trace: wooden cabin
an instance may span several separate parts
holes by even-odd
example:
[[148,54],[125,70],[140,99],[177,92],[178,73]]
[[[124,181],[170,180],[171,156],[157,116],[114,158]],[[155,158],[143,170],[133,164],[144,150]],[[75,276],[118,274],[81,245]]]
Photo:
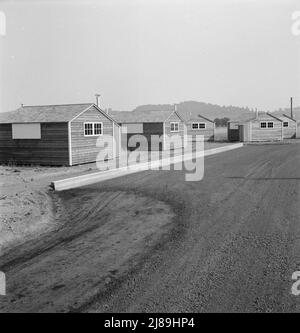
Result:
[[283,114],[282,116],[278,116],[283,122],[283,138],[286,139],[296,138],[297,136],[297,120],[287,115]]
[[[180,140],[183,144],[184,130],[184,121],[175,110],[173,111],[112,111],[108,114],[121,126],[122,136],[122,148],[125,148],[129,150],[134,150],[138,148],[141,150],[163,150],[167,148],[165,135],[170,138],[175,137],[180,137]],[[138,134],[144,137],[145,139],[139,138]]]
[[215,135],[215,125],[214,121],[207,118],[203,116],[198,114],[197,117],[189,119],[185,121],[187,128],[187,132],[188,138],[192,140],[192,141],[196,141],[197,136],[198,137],[204,137],[204,141],[214,141]]
[[203,138],[205,141],[215,141],[215,122],[209,118],[205,115],[200,114],[198,110],[194,110],[188,111],[182,109],[178,111],[179,116],[184,120],[186,127],[186,132],[189,141],[195,142],[197,137],[201,142]]
[[261,112],[257,113],[254,113],[250,115],[249,114],[242,116],[238,119],[232,120],[228,122],[228,140],[231,141],[254,142],[273,141],[282,141],[284,136],[283,127],[283,121],[279,118],[269,113]]
[[115,139],[116,145],[111,144],[104,159],[111,159],[115,157],[119,154],[120,128],[116,121],[103,111],[96,104],[91,103],[87,104],[50,105],[36,106],[23,106],[15,111],[0,113],[0,163],[6,163],[51,165],[65,165],[69,166],[97,161],[99,158],[99,153],[104,145],[104,138],[110,137]]

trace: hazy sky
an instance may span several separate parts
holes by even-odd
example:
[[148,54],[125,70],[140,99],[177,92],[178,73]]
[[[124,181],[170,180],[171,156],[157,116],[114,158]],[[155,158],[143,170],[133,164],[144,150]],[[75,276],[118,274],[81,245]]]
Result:
[[194,0],[159,0],[39,1],[24,1],[0,1],[0,10],[6,15],[6,36],[0,36],[0,111],[7,111],[16,108],[22,103],[26,105],[72,103],[94,101],[94,93],[100,92],[102,107],[123,110],[131,109],[141,104],[174,103],[186,100],[194,100],[226,105],[248,106],[266,110],[288,106],[290,96],[295,96],[295,104],[300,105],[300,37],[291,34],[292,13],[300,8],[300,0]]

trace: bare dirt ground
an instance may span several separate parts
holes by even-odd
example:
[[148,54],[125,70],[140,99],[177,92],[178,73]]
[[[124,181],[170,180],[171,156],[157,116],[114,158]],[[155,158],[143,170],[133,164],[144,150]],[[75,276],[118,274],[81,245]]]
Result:
[[0,222],[0,255],[10,248],[27,240],[58,227],[60,223],[56,218],[60,208],[60,202],[51,192],[49,186],[51,179],[61,176],[64,177],[72,174],[77,171],[87,172],[91,169],[90,166],[81,166],[74,169],[61,167],[15,166],[0,166],[0,213],[1,217]]
[[[42,234],[58,228],[61,224],[59,217],[60,215],[61,204],[59,198],[53,194],[49,187],[51,181],[77,175],[91,173],[99,170],[94,162],[89,164],[71,167],[50,167],[28,166],[0,166],[0,213],[1,217],[0,222],[0,256],[9,249],[27,240],[35,238]],[[205,149],[210,149],[226,145],[226,143],[205,142]]]
[[[102,290],[105,291],[106,287],[114,280],[119,278],[134,267],[141,261],[144,254],[155,245],[157,241],[168,235],[174,215],[171,208],[164,203],[154,199],[120,191],[98,193],[93,191],[88,191],[79,196],[69,193],[66,205],[61,213],[61,227],[41,238],[15,248],[6,258],[10,259],[1,267],[2,271],[7,272],[7,280],[13,282],[9,287],[8,296],[0,304],[1,311],[24,311],[28,312],[49,311],[61,312],[70,311],[87,303]],[[24,266],[23,270],[13,269],[17,266]],[[28,261],[37,263],[32,266],[27,265]]]
[[300,311],[299,300],[291,293],[292,273],[300,268],[300,204],[300,153],[298,144],[249,146],[205,158],[205,176],[201,182],[185,182],[184,171],[147,171],[74,190],[51,194],[61,207],[55,216],[59,226],[50,231],[11,249],[0,257],[0,269],[7,274],[7,296],[0,298],[0,312],[66,311],[95,312],[129,312],[136,311],[159,312],[209,312],[213,311],[238,312],[279,312]]

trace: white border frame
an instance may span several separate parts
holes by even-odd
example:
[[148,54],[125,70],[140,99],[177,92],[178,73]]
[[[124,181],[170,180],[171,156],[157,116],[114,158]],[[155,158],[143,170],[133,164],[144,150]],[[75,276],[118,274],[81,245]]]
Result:
[[[170,124],[170,133],[178,133],[179,131],[179,121],[171,121]],[[178,129],[177,130],[173,130],[172,132],[172,124],[177,124],[178,125]]]
[[[206,128],[206,122],[192,122],[191,125],[191,130],[195,131],[200,130],[205,130]],[[193,124],[198,124],[198,128],[193,128]],[[204,124],[204,128],[200,128],[199,126],[200,124]]]
[[[282,125],[284,129],[285,128],[289,128],[290,126],[289,127],[289,121],[283,121]],[[288,126],[284,126],[285,122],[286,124],[287,122]]]
[[72,141],[71,134],[72,136],[71,122],[68,122],[68,144],[69,160],[69,165],[72,166]]
[[[103,127],[103,122],[92,122],[88,121],[83,123],[83,131],[84,137],[98,137],[103,135],[104,128]],[[85,134],[85,124],[92,124],[92,130],[93,134]],[[95,128],[94,124],[101,124],[101,132],[103,133],[99,134],[94,134]]]

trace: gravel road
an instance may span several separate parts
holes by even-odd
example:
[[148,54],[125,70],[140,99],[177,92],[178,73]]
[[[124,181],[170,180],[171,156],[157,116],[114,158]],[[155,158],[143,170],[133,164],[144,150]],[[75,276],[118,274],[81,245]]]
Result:
[[300,153],[298,144],[282,145],[253,145],[205,158],[205,178],[198,182],[185,182],[184,171],[147,171],[79,189],[57,193],[64,207],[60,212],[61,228],[35,241],[31,241],[12,250],[0,258],[0,270],[6,272],[8,295],[0,298],[0,312],[62,311],[67,312],[221,312],[300,312],[300,296],[291,295],[292,273],[300,269]]

